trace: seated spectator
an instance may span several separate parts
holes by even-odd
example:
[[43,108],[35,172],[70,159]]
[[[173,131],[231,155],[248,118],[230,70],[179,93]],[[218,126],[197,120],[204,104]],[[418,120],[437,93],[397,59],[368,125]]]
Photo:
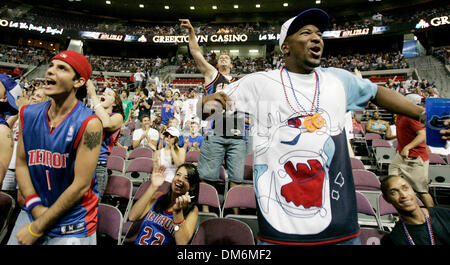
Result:
[[441,97],[436,88],[434,85],[434,84],[429,85],[431,86],[426,87],[424,92],[423,95],[425,97],[433,98],[434,97]]
[[384,199],[395,207],[399,214],[399,219],[396,223],[392,231],[382,240],[382,244],[389,245],[389,244],[400,245],[450,245],[450,231],[447,226],[450,222],[450,209],[435,207],[426,207],[422,208],[418,205],[415,193],[411,185],[404,179],[398,176],[390,176],[382,180],[381,188]]
[[177,144],[179,140],[179,130],[174,127],[167,128],[163,134],[164,140],[166,143],[165,147],[159,150],[156,150],[154,154],[154,167],[164,166],[165,168],[166,181],[171,183],[174,177],[177,167],[185,162],[186,152],[185,148],[179,148]]
[[378,111],[374,111],[372,115],[372,118],[367,122],[366,127],[366,132],[379,134],[383,137],[388,140],[395,138],[392,134],[389,123],[386,121],[382,120],[380,116]]
[[159,137],[159,135],[158,131],[152,128],[151,125],[150,117],[148,115],[144,115],[142,116],[141,117],[141,127],[140,129],[136,129],[133,133],[132,142],[134,150],[135,149],[139,147],[148,147],[154,151],[158,148],[156,148]]
[[153,172],[151,184],[140,199],[134,204],[130,211],[129,218],[130,221],[135,221],[143,219],[135,244],[138,245],[187,245],[192,238],[195,231],[198,218],[198,209],[197,205],[199,194],[199,185],[200,181],[198,172],[195,166],[191,164],[181,164],[176,170],[176,174],[168,192],[164,193],[157,191],[159,187],[163,184],[166,178],[165,170],[164,166],[157,166]]
[[200,151],[204,138],[202,135],[199,135],[199,128],[200,130],[198,119],[193,119],[190,123],[190,133],[188,137],[185,137],[185,144],[184,146],[187,152],[192,151]]
[[[177,118],[173,117],[169,119],[169,121],[167,127],[160,131],[160,138],[157,145],[158,147],[158,149],[164,148],[166,145],[163,135],[163,134],[166,129],[167,128],[171,127],[176,128],[179,132],[179,122]],[[185,143],[184,138],[184,137],[181,133],[178,135],[178,139],[179,139],[177,143],[178,147],[183,147]]]

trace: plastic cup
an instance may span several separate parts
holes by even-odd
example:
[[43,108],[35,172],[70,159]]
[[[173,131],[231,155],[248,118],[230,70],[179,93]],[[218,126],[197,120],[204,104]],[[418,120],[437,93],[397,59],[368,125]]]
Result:
[[439,131],[446,128],[443,121],[450,119],[450,98],[426,98],[426,141],[427,145],[434,147],[445,147],[446,141],[441,138],[442,136]]

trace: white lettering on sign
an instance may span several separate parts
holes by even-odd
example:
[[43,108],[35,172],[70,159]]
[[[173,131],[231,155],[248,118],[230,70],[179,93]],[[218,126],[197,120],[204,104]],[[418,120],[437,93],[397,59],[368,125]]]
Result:
[[449,17],[447,16],[441,16],[443,17],[438,17],[431,19],[430,24],[431,22],[431,25],[435,26],[439,26],[447,24],[450,24],[449,19]]

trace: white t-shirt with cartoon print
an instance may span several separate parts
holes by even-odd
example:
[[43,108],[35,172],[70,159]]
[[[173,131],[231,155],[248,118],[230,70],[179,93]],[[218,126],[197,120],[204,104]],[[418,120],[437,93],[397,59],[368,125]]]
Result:
[[[365,107],[370,99],[374,98],[377,92],[377,86],[366,79],[362,79],[345,70],[334,68],[319,68],[310,74],[298,74],[281,69],[250,74],[227,86],[224,91],[232,98],[238,111],[250,113],[253,126],[250,132],[253,137],[254,165],[254,185],[258,208],[259,233],[258,237],[262,240],[277,243],[293,242],[303,244],[336,242],[359,235],[359,227],[357,221],[356,197],[345,135],[345,115],[347,111]],[[311,132],[305,127],[305,117],[312,112],[321,114],[325,122],[323,127]]]

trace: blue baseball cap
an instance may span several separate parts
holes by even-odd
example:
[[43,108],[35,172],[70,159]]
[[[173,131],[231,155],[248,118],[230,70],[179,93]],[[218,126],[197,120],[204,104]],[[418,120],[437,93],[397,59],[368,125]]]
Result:
[[306,25],[315,25],[322,33],[326,30],[330,22],[330,18],[327,12],[321,9],[317,8],[312,8],[303,11],[296,16],[288,20],[282,25],[280,33],[279,45],[281,49],[281,46],[287,37],[298,31],[301,28]]
[[18,111],[18,108],[16,103],[17,99],[21,96],[21,88],[19,84],[7,74],[0,74],[0,81],[3,85],[5,87],[6,97],[7,95],[7,100],[10,106],[16,111]]

